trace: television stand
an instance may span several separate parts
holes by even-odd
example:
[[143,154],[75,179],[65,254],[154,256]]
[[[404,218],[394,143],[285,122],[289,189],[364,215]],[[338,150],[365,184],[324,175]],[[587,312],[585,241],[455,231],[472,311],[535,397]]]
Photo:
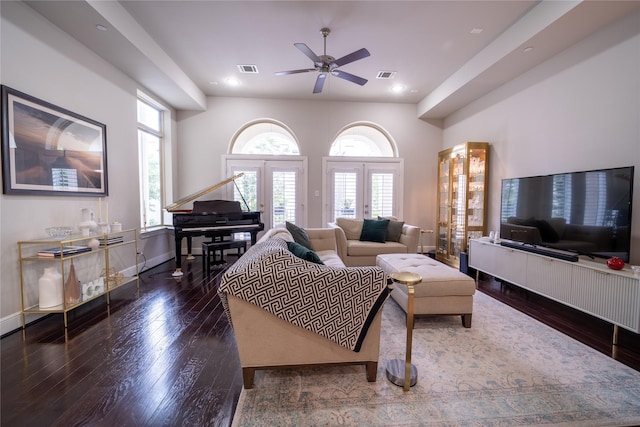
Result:
[[[541,248],[514,242],[506,241],[496,244],[485,238],[469,240],[468,263],[470,267],[512,284],[526,289],[614,324],[613,344],[615,353],[619,326],[640,334],[640,276],[634,274],[629,267],[619,270],[611,270],[602,262],[582,259],[578,262],[570,261],[557,257],[557,251],[544,248],[544,253],[540,253]],[[527,249],[537,249],[537,253]]]
[[580,257],[576,254],[571,252],[538,246],[530,244],[520,242],[506,241],[501,241],[500,245],[507,247],[541,255],[543,255],[567,261],[572,262],[578,262]]

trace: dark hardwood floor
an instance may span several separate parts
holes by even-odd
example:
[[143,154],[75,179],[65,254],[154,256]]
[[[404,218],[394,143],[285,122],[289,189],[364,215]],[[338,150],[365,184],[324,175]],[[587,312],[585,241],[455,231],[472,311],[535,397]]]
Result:
[[175,262],[166,263],[141,274],[139,293],[133,283],[112,293],[110,315],[107,314],[105,299],[99,299],[69,313],[68,339],[65,343],[62,315],[52,315],[27,327],[25,337],[19,331],[1,339],[1,426],[87,425],[92,426],[226,426],[230,424],[242,386],[242,379],[234,338],[216,291],[220,274],[213,273],[209,278],[202,275],[200,258],[184,266],[185,275],[179,282],[171,276]]
[[[229,426],[243,385],[234,338],[216,292],[221,270],[207,277],[202,274],[200,258],[184,265],[185,275],[179,282],[171,276],[175,263],[169,262],[142,273],[139,292],[133,283],[113,293],[108,315],[104,299],[99,299],[69,313],[68,338],[66,342],[61,314],[50,316],[27,327],[24,340],[21,332],[9,334],[0,340],[1,358],[1,404],[0,421],[2,426],[68,426],[79,425],[102,426]],[[512,286],[485,279],[479,285],[481,291],[501,300],[607,354],[611,353],[611,325]],[[640,371],[640,336],[621,330],[617,356],[618,360]]]

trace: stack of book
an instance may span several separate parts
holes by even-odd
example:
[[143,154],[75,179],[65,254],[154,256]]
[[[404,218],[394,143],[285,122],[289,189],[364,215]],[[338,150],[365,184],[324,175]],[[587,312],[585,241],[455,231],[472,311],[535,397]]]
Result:
[[114,244],[123,243],[124,241],[124,237],[122,236],[111,236],[105,239],[99,239],[100,243],[101,248],[102,247]]
[[90,251],[91,251],[91,248],[86,246],[61,246],[45,249],[38,252],[38,257],[43,257],[58,258],[64,256],[68,256]]

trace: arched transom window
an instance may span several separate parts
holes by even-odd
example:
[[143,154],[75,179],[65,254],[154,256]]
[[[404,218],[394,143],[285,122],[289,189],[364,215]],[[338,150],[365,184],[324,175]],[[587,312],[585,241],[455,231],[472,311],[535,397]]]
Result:
[[274,120],[266,119],[262,119],[248,123],[239,130],[233,138],[230,152],[233,154],[256,154],[279,155],[299,155],[300,152],[298,143],[291,130],[283,124]]
[[334,156],[379,157],[397,157],[397,150],[394,142],[388,133],[381,128],[371,123],[356,123],[343,128],[335,139],[331,147],[329,155]]

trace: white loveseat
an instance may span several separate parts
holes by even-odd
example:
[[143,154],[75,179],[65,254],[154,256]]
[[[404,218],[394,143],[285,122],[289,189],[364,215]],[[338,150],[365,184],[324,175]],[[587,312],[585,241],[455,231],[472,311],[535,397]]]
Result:
[[[393,240],[382,242],[366,241],[360,240],[361,235],[364,223],[364,219],[341,218],[337,218],[335,223],[330,223],[329,226],[336,229],[336,238],[338,254],[346,266],[372,266],[376,265],[376,256],[380,254],[401,253],[416,253],[418,246],[420,235],[420,227],[404,224],[402,223],[398,241]],[[394,221],[396,226],[400,225],[398,221]]]

